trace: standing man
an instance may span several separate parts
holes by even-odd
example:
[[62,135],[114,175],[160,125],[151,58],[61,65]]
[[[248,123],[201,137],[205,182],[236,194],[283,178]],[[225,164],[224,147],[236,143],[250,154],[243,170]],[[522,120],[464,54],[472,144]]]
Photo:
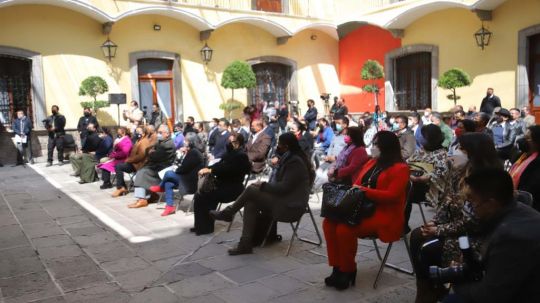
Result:
[[85,142],[88,135],[87,129],[89,124],[91,124],[95,125],[96,129],[100,127],[97,120],[95,116],[92,115],[92,112],[90,107],[85,107],[83,111],[83,116],[81,117],[80,118],[78,122],[77,129],[79,133],[81,141],[81,149],[85,144]]
[[134,133],[137,126],[142,125],[142,121],[144,117],[144,113],[139,109],[139,106],[137,101],[133,100],[130,104],[130,108],[125,110],[124,109],[123,115],[124,121],[125,119],[128,123],[127,127],[132,132],[130,133]]
[[308,109],[306,113],[305,112],[304,119],[307,126],[308,124],[308,128],[311,132],[315,129],[317,122],[317,116],[318,114],[316,106],[315,108],[315,104],[314,100],[310,99],[307,101]]
[[194,117],[188,115],[187,120],[184,125],[184,129],[183,134],[185,136],[188,134],[186,133],[194,132],[192,133],[197,133],[196,129],[194,127],[195,122]]
[[65,133],[64,127],[65,129],[66,120],[64,116],[59,113],[59,108],[57,105],[53,105],[51,108],[52,115],[48,117],[45,121],[45,126],[48,132],[48,148],[47,167],[52,166],[53,160],[53,155],[54,149],[56,146],[58,157],[59,165],[64,165],[63,158],[64,160],[63,149],[63,144]]
[[285,132],[287,124],[289,113],[288,109],[286,104],[285,103],[281,105],[277,113],[277,120],[281,133]]
[[227,144],[229,141],[229,135],[230,137],[229,129],[230,123],[226,119],[222,118],[223,119],[219,120],[218,129],[215,136],[215,144],[213,149],[211,153],[212,153],[213,159],[220,159],[224,156],[227,151]]
[[348,109],[346,105],[345,106],[345,101],[343,98],[339,98],[337,102],[337,107],[335,110],[333,117],[334,120],[342,119],[348,115]]
[[492,88],[488,88],[487,91],[486,97],[482,100],[480,108],[480,112],[483,112],[489,115],[493,115],[494,109],[497,107],[501,107],[501,102],[499,97],[494,95],[494,89]]
[[156,128],[157,128],[162,124],[164,123],[161,110],[160,109],[158,104],[153,104],[152,107],[152,111],[148,120],[150,125],[152,125]]
[[31,138],[32,124],[29,118],[26,117],[23,110],[17,110],[17,119],[14,120],[12,124],[12,129],[15,134],[15,140],[17,148],[17,165],[22,165],[29,162],[29,163],[34,164],[31,148]]

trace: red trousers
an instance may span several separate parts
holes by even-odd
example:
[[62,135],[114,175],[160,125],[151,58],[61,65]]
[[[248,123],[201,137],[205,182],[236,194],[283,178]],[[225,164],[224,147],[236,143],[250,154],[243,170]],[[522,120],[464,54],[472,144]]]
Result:
[[372,220],[366,220],[356,226],[351,226],[346,224],[334,222],[325,218],[323,221],[323,227],[324,235],[326,240],[329,265],[333,267],[338,267],[341,272],[355,272],[357,267],[355,261],[359,237],[366,237],[376,235],[380,225]]

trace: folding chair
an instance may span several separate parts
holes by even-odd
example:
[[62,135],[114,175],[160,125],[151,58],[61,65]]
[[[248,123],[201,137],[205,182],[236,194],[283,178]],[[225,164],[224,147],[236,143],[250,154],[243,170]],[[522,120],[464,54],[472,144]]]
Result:
[[128,173],[128,175],[130,179],[130,184],[128,186],[128,190],[129,192],[133,192],[134,190],[134,182],[136,174],[137,173]]
[[[288,256],[292,247],[293,242],[295,237],[300,241],[312,244],[319,246],[322,245],[322,238],[315,220],[312,212],[308,203],[306,207],[305,212],[296,220],[286,220],[279,218],[273,218],[265,237],[260,247],[264,247],[266,243],[266,240],[270,234],[273,225],[278,222],[289,223],[291,226],[293,233],[289,242],[288,248],[287,249],[286,256]],[[316,241],[304,238],[298,236],[297,231],[302,218],[305,213],[309,213],[312,222],[316,233],[318,238],[317,243]],[[296,225],[292,224],[296,221]]]
[[[398,271],[404,273],[411,275],[414,275],[414,270],[408,270],[387,262],[390,252],[394,242],[389,242],[385,252],[384,257],[381,254],[377,241],[378,237],[374,236],[372,237],[366,237],[360,239],[368,240],[372,241],[378,258],[381,263],[376,277],[373,286],[374,289],[376,289],[382,273],[384,268],[384,267],[388,267]],[[406,235],[403,233],[400,239],[404,240],[405,246],[411,263],[412,265],[412,258],[410,250],[409,244],[406,239]],[[407,195],[406,204],[410,204],[409,194],[412,187],[412,182],[409,181],[409,185],[407,189]]]

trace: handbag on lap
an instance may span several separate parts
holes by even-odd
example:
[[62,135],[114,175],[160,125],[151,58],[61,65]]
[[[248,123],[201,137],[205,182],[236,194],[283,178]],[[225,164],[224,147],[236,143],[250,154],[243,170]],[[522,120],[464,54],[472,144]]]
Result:
[[197,192],[200,193],[206,193],[214,191],[217,187],[216,182],[217,181],[215,176],[211,174],[206,174],[204,175],[199,177],[197,187]]

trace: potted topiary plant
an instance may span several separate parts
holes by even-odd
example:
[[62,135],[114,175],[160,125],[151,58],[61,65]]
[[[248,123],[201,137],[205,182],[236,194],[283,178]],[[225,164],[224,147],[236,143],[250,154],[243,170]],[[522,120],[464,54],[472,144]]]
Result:
[[221,82],[221,86],[232,90],[232,95],[231,100],[227,101],[220,105],[220,109],[228,112],[230,119],[231,112],[241,107],[242,105],[234,100],[234,90],[242,88],[253,88],[256,84],[256,77],[250,65],[243,61],[237,61],[239,60],[233,62],[224,70]]
[[471,79],[469,75],[464,71],[458,68],[454,68],[447,71],[442,75],[438,81],[438,86],[442,88],[450,90],[453,94],[448,95],[447,98],[454,101],[454,107],[460,98],[456,93],[456,88],[468,86],[471,84]]
[[79,96],[87,96],[91,97],[94,101],[85,101],[80,103],[83,108],[87,107],[92,108],[96,113],[99,108],[109,107],[109,101],[97,100],[97,96],[106,93],[108,90],[108,86],[105,80],[98,76],[90,76],[82,81],[79,90]]
[[378,106],[378,95],[380,91],[380,87],[378,85],[376,81],[384,78],[384,71],[382,65],[378,61],[374,60],[367,60],[364,64],[361,71],[361,77],[363,80],[372,81],[372,83],[363,86],[363,90],[369,93],[373,93],[375,100],[375,105]]

